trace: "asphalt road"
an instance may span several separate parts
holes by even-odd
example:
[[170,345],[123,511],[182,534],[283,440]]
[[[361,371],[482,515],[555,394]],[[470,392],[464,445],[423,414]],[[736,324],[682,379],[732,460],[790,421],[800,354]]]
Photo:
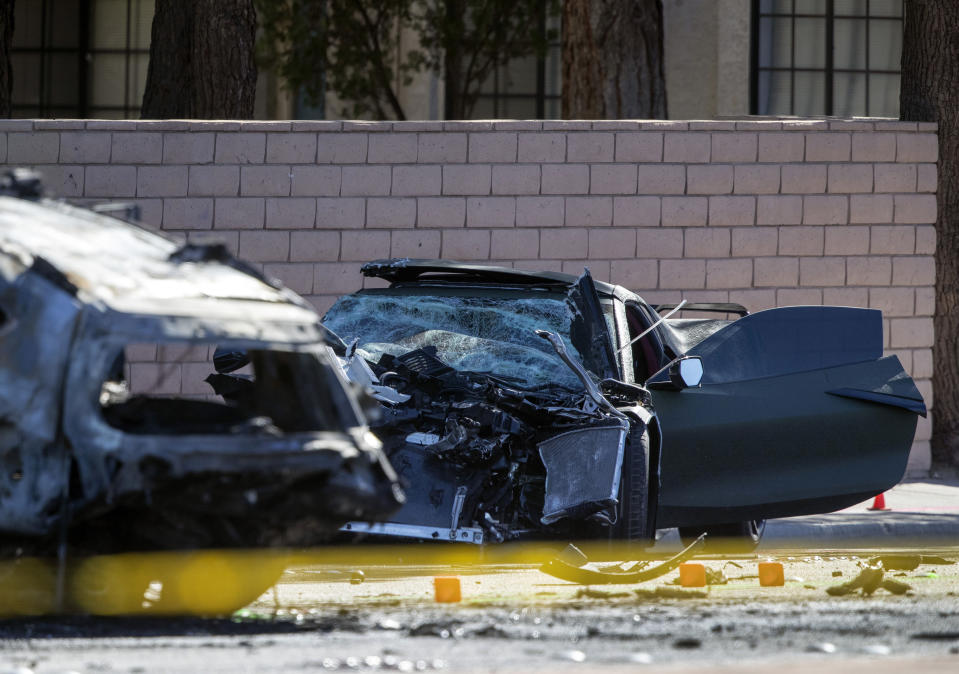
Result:
[[[856,577],[871,552],[860,550],[776,551],[757,556],[697,559],[711,569],[724,571],[729,582],[698,590],[674,586],[678,571],[640,585],[586,588],[551,578],[527,564],[490,564],[453,567],[355,563],[307,564],[286,570],[280,583],[231,619],[171,618],[51,618],[0,621],[0,674],[5,671],[64,672],[263,671],[504,671],[657,671],[768,671],[773,664],[780,672],[819,670],[830,672],[959,672],[959,565],[924,564],[910,571],[887,571],[884,576],[912,587],[900,596],[879,588],[873,595],[830,596],[825,589]],[[433,576],[454,575],[461,580],[462,602],[438,605],[433,599]],[[760,587],[756,577],[758,561],[781,561],[787,582],[781,587]],[[926,549],[920,553],[959,561],[959,548]]]

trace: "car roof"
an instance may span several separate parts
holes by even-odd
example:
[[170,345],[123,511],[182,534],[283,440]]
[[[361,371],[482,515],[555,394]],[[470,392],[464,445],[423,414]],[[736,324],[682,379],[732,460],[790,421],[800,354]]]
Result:
[[43,199],[37,200],[0,196],[0,253],[14,259],[29,270],[42,273],[86,304],[101,303],[114,310],[126,313],[210,317],[235,316],[255,303],[258,317],[287,322],[316,323],[316,315],[303,300],[290,291],[260,275],[255,269],[236,260],[221,246],[183,246],[170,239],[130,223],[58,201]]
[[[443,282],[474,283],[496,285],[551,286],[569,287],[577,282],[578,277],[570,274],[548,271],[528,271],[496,266],[473,264],[449,260],[433,259],[394,258],[373,261],[364,265],[361,270],[364,276],[380,278],[394,284],[439,281]],[[614,295],[620,287],[593,279],[599,294]]]

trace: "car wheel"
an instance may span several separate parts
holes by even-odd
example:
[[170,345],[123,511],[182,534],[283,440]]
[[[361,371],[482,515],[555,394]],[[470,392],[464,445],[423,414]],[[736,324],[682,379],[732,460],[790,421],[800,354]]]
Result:
[[649,430],[642,424],[635,422],[628,437],[623,460],[619,504],[616,524],[613,531],[614,538],[640,544],[649,544],[653,534],[650,523],[649,492]]
[[680,527],[679,533],[684,545],[688,545],[694,541],[703,533],[707,533],[706,550],[739,553],[748,553],[754,551],[761,539],[766,525],[766,519],[758,519],[739,522],[702,526]]

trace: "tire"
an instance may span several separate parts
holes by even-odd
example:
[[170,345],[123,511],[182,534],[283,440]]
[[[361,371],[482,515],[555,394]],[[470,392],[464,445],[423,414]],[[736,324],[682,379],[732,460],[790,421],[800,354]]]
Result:
[[651,526],[649,500],[649,474],[650,442],[648,429],[639,422],[633,421],[633,426],[628,437],[623,460],[617,521],[612,532],[614,538],[639,545],[648,545],[654,533]]
[[759,543],[763,534],[766,523],[766,519],[759,519],[740,522],[701,526],[679,527],[679,534],[684,545],[688,545],[694,541],[703,533],[707,534],[705,551],[712,552],[752,553]]

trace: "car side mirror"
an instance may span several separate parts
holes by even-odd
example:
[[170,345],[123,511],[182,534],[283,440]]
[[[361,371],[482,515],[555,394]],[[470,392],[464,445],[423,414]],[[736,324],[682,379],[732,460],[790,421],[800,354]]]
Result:
[[699,387],[704,373],[702,362],[700,357],[696,356],[685,356],[674,361],[670,364],[668,372],[670,381],[675,389],[680,390],[687,388]]

